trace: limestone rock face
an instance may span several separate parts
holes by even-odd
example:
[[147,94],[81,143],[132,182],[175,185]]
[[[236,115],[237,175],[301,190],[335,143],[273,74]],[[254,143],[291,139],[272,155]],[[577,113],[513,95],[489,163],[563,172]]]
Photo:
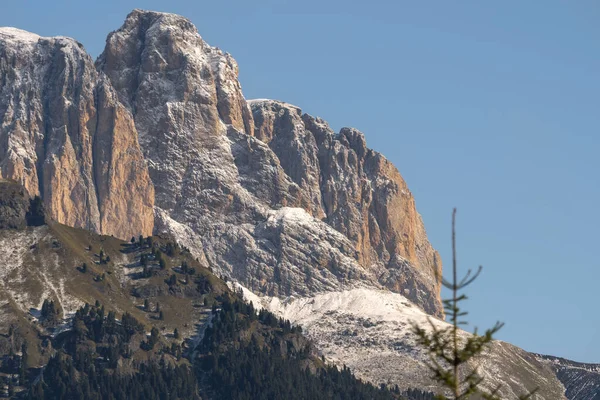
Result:
[[[225,136],[227,131],[226,123],[240,131],[252,132],[253,124],[251,114],[243,96],[237,77],[237,66],[232,57],[215,48],[209,46],[204,42],[191,22],[185,18],[176,15],[135,10],[127,18],[123,26],[109,35],[104,51],[97,61],[97,68],[108,76],[120,99],[133,114],[144,154],[149,161],[149,171],[156,188],[156,203],[159,208],[179,211],[186,201],[185,197],[212,184],[219,185],[218,175],[229,172],[227,167],[234,167],[231,152]],[[209,162],[200,165],[202,156]]]
[[321,219],[325,216],[320,185],[320,169],[317,146],[313,134],[305,129],[300,108],[289,104],[268,100],[256,100],[250,101],[255,123],[255,136],[268,145],[277,156],[285,172],[302,190],[307,203],[304,207],[314,216]]
[[137,133],[131,114],[118,100],[116,93],[106,78],[102,76],[96,89],[98,119],[93,147],[94,174],[99,206],[101,231],[118,237],[127,238],[136,234],[149,235],[153,232],[154,222],[153,212],[154,198],[154,187],[150,179],[145,160],[137,140]]
[[0,229],[24,229],[27,225],[27,220],[26,216],[30,206],[30,199],[28,194],[22,186],[13,181],[0,180]]
[[[343,235],[350,245],[346,256],[351,258],[354,280],[344,273],[330,276],[329,286],[362,283],[356,276],[369,277],[366,282],[377,287],[383,285],[404,293],[428,312],[441,316],[438,281],[435,275],[442,268],[439,258],[428,242],[412,197],[398,171],[382,156],[368,149],[363,134],[350,128],[334,135],[325,122],[302,114],[298,107],[270,100],[245,102],[237,77],[237,65],[231,56],[206,44],[189,20],[176,15],[135,10],[127,18],[123,26],[109,35],[105,50],[96,63],[97,69],[107,76],[123,104],[132,114],[156,193],[155,205],[157,232],[169,232],[182,240],[176,230],[184,230],[188,246],[215,268],[221,269],[256,291],[272,294],[307,294],[307,288],[325,288],[305,276],[303,271],[318,268],[298,253],[298,259],[286,256],[299,240],[288,236],[292,229],[282,231],[276,245],[263,248],[259,245],[274,238],[261,227],[282,207],[302,208],[313,218],[312,227],[321,232],[327,224]],[[334,254],[321,250],[318,265],[327,269],[340,262]],[[274,273],[274,269],[294,271],[287,279]],[[324,249],[332,247],[332,242],[316,243]]]
[[[13,28],[0,28],[0,131],[0,169],[2,177],[19,181],[31,195],[41,195],[51,219],[71,226],[88,227],[102,233],[123,237],[140,234],[151,234],[153,226],[153,190],[137,142],[137,134],[128,111],[116,103],[116,96],[108,94],[111,89],[100,85],[101,78],[97,72],[91,59],[80,44],[68,37],[45,38]],[[93,150],[103,148],[96,154]]]
[[442,313],[438,295],[440,288],[438,277],[441,273],[441,261],[439,255],[430,245],[420,216],[416,210],[414,199],[398,170],[382,155],[368,148],[363,133],[351,128],[344,128],[336,135],[324,120],[302,113],[299,108],[285,103],[268,100],[250,101],[255,123],[255,134],[272,148],[279,158],[286,173],[302,190],[309,203],[307,210],[314,216],[321,219],[350,239],[357,252],[357,262],[377,275],[380,283],[393,290],[404,294],[431,314],[438,315]]

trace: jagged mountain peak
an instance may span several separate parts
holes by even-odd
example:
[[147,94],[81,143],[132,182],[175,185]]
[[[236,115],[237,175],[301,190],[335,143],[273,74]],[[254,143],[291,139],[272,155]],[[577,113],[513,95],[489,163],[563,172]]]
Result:
[[[302,118],[304,123],[309,125],[313,124],[319,126],[321,130],[331,133],[333,132],[326,120],[318,116],[313,116],[303,112],[301,107],[281,100],[262,98],[257,99],[248,99],[247,102],[254,113],[264,110],[268,110],[273,113],[291,113]],[[361,148],[353,148],[359,156],[362,156],[367,148],[366,141],[364,133],[357,129],[352,127],[342,127],[339,133],[334,135],[337,139],[344,138]]]
[[45,50],[51,53],[54,46],[59,49],[68,57],[74,58],[81,57],[91,59],[85,50],[83,44],[72,38],[64,36],[43,37],[35,33],[13,27],[0,27],[0,44],[6,51],[13,50],[11,51],[26,53],[32,50],[34,46],[40,46],[47,49]]
[[231,55],[216,47],[211,46],[203,40],[196,26],[187,18],[177,14],[147,10],[139,9],[134,9],[126,18],[122,26],[109,34],[107,40],[116,34],[126,34],[132,32],[140,33],[140,39],[144,39],[144,36],[162,36],[164,40],[171,40],[180,42],[181,46],[186,46],[191,49],[197,45],[209,53],[216,53],[227,58],[235,67],[237,72],[237,64]]
[[120,30],[125,29],[134,25],[142,25],[148,28],[157,23],[175,26],[182,29],[191,31],[198,34],[197,28],[195,26],[188,18],[177,14],[143,9],[133,9],[127,16]]
[[218,119],[250,134],[252,130],[251,116],[241,92],[241,86],[238,80],[238,67],[233,57],[216,48],[210,46],[202,39],[194,25],[186,18],[177,15],[150,11],[134,10],[127,18],[122,26],[108,35],[105,49],[96,62],[97,68],[107,74],[120,94],[123,102],[131,108],[135,114],[137,107],[137,93],[152,90],[155,85],[161,85],[153,90],[159,98],[173,102],[181,100],[192,103],[207,105],[216,101],[219,114]]

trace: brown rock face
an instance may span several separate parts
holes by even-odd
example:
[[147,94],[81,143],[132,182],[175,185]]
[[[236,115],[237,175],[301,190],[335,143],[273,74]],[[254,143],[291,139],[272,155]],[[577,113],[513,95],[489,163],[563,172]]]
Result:
[[352,241],[358,253],[357,259],[361,265],[375,274],[380,282],[392,290],[401,292],[432,314],[441,315],[441,304],[439,299],[440,283],[436,277],[441,275],[441,261],[439,255],[430,245],[420,216],[416,210],[414,199],[400,173],[384,156],[367,148],[363,133],[351,128],[344,128],[336,135],[324,121],[302,113],[299,108],[278,101],[251,101],[255,124],[255,134],[269,145],[279,158],[287,175],[301,187],[306,198],[310,200],[307,209],[314,216],[322,219]]
[[[231,56],[206,44],[190,21],[177,15],[135,10],[127,18],[123,26],[109,35],[104,52],[97,61],[97,68],[108,76],[120,99],[133,114],[136,127],[140,134],[140,142],[146,158],[150,160],[149,171],[156,188],[156,204],[163,209],[179,209],[185,197],[202,188],[192,188],[186,183],[193,175],[194,186],[220,184],[217,176],[233,165],[230,151],[222,140],[227,131],[225,123],[240,131],[252,132],[253,126],[251,113],[241,92],[241,87],[237,79],[237,66]],[[213,166],[201,161],[208,156]]]
[[[99,77],[90,58],[79,43],[67,38],[44,38],[12,28],[1,28],[0,33],[0,117],[0,168],[2,177],[21,182],[31,194],[41,194],[49,216],[58,222],[77,227],[88,227],[102,233],[123,237],[140,234],[151,234],[153,225],[153,190],[141,156],[133,123],[127,111],[116,103],[116,98],[106,94],[107,89],[98,87]],[[101,154],[93,154],[98,147],[102,147]],[[106,172],[106,176],[98,176],[99,171]]]
[[101,231],[110,232],[116,236],[126,238],[137,233],[144,235],[152,235],[154,223],[153,213],[154,197],[154,187],[150,179],[144,157],[137,141],[137,133],[130,112],[118,102],[116,94],[108,82],[103,79],[97,90],[98,110],[98,120],[93,148],[95,181],[100,207],[100,221]]

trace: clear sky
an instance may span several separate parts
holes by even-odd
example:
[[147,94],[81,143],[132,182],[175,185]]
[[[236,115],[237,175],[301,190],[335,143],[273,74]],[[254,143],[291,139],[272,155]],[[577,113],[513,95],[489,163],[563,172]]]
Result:
[[240,65],[240,76],[246,98],[275,98],[298,105],[311,114],[326,118],[335,129],[350,125],[365,132],[369,146],[380,151],[395,163],[411,188],[431,240],[448,267],[450,259],[450,219],[452,206],[458,207],[459,264],[464,269],[484,265],[483,275],[470,289],[470,320],[484,329],[497,319],[507,322],[498,337],[532,351],[600,363],[600,314],[599,310],[600,250],[600,3],[596,1],[414,1],[292,0],[132,1],[128,0],[74,1],[19,0],[2,2],[0,26],[14,26],[41,34],[71,36],[82,42],[94,57],[101,53],[107,33],[118,28],[133,7],[179,13],[194,21],[201,35],[211,44],[232,53]]

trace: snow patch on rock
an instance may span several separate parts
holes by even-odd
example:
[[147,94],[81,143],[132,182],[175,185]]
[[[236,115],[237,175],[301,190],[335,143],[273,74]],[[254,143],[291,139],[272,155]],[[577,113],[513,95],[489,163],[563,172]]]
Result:
[[13,40],[21,42],[36,42],[41,38],[39,35],[13,27],[0,27],[0,40],[3,41]]

